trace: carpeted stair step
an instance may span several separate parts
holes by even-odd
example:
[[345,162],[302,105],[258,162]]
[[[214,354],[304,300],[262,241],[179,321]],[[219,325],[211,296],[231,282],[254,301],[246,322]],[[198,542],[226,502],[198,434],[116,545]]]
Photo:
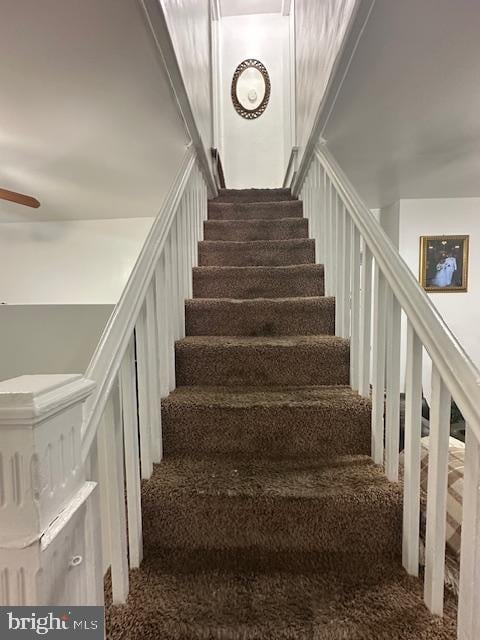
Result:
[[308,238],[308,220],[305,218],[287,218],[285,219],[280,219],[274,222],[267,220],[208,220],[204,222],[204,240],[211,241],[223,240],[232,241],[273,240],[280,240]]
[[260,336],[315,335],[333,335],[335,331],[335,299],[331,297],[302,297],[304,298],[236,299],[193,299],[185,301],[186,336]]
[[267,220],[269,221],[290,218],[299,219],[303,217],[303,202],[294,200],[279,202],[219,202],[211,199],[208,204],[208,219],[212,221],[219,220]]
[[295,265],[275,267],[258,266],[254,267],[198,267],[193,269],[193,297],[198,298],[231,298],[242,299],[265,298],[307,297],[324,296],[324,266],[317,264],[309,265]]
[[224,201],[228,202],[235,201],[256,202],[290,200],[294,199],[289,188],[248,188],[246,189],[220,189],[217,197],[214,201]]
[[185,338],[176,342],[176,381],[178,386],[210,385],[217,386],[293,386],[349,384],[349,340],[331,336],[248,337],[193,336]]
[[329,571],[320,573],[254,572],[245,575],[226,571],[198,571],[183,563],[184,570],[174,574],[169,568],[172,553],[144,560],[140,569],[130,572],[130,595],[125,606],[111,607],[111,590],[107,590],[106,624],[108,640],[412,640],[455,640],[455,600],[447,591],[444,618],[431,615],[424,604],[421,582],[411,577],[397,564],[375,564],[362,575],[346,570],[340,573]]
[[371,446],[371,403],[347,387],[311,387],[258,388],[253,387],[179,387],[162,402],[162,430],[165,455],[179,454],[196,456],[219,455],[248,458],[262,455],[269,458],[302,457],[334,458],[349,454],[369,454]]
[[156,549],[175,548],[187,550],[238,550],[249,563],[266,552],[274,560],[274,554],[283,552],[316,553],[318,564],[324,559],[327,565],[332,561],[327,556],[332,553],[341,562],[342,553],[350,553],[355,557],[374,560],[385,555],[392,557],[401,551],[402,487],[388,481],[381,467],[375,465],[369,456],[347,456],[323,462],[315,458],[275,460],[255,459],[245,461],[227,458],[167,457],[154,470],[153,475],[142,487],[143,532],[145,553],[154,555]]
[[279,266],[315,263],[315,241],[311,239],[295,239],[293,240],[258,241],[239,242],[229,241],[202,241],[198,243],[199,266]]

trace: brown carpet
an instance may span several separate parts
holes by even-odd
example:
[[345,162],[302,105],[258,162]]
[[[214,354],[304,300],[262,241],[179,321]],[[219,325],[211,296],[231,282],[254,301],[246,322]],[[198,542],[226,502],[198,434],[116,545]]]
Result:
[[307,226],[301,217],[301,205],[286,190],[223,190],[209,205],[209,222],[205,223],[206,241],[199,243],[200,266],[193,273],[194,300],[186,301],[186,337],[176,343],[176,390],[162,401],[162,422],[165,457],[142,487],[144,558],[141,569],[131,572],[131,592],[126,606],[111,607],[107,580],[107,630],[113,640],[454,640],[456,604],[448,592],[444,619],[431,616],[423,603],[421,581],[408,577],[401,566],[402,488],[390,482],[369,457],[371,403],[349,389],[349,341],[334,336],[335,299],[324,297],[323,266],[314,265],[314,242],[306,239]]
[[308,220],[304,218],[286,218],[277,220],[273,225],[271,220],[207,220],[204,224],[204,238],[207,241],[226,240],[246,241],[265,240],[282,240],[304,238],[308,238]]
[[259,221],[279,221],[292,218],[297,219],[302,219],[303,213],[303,203],[298,201],[268,202],[256,202],[252,203],[244,202],[221,202],[210,200],[208,206],[208,215],[209,221],[224,220],[236,221],[241,220],[249,220],[255,223]]
[[195,299],[186,301],[186,333],[191,336],[200,335],[223,336],[273,336],[334,334],[335,312],[335,300],[331,297],[302,297],[304,298],[236,299]]
[[272,267],[259,266],[241,267],[198,267],[193,269],[193,294],[195,298],[228,298],[241,299],[262,298],[311,297],[324,295],[324,270],[323,265],[310,264]]
[[314,240],[303,239],[243,241],[205,241],[199,242],[199,266],[282,266],[302,264],[310,264],[315,262],[315,249]]
[[343,456],[353,451],[362,454],[370,454],[370,403],[353,392],[347,387],[311,386],[307,387],[271,387],[267,389],[252,387],[179,387],[162,404],[162,425],[165,449],[173,454],[196,455],[223,455],[246,460],[262,452],[263,457],[274,458],[315,456],[320,459]]

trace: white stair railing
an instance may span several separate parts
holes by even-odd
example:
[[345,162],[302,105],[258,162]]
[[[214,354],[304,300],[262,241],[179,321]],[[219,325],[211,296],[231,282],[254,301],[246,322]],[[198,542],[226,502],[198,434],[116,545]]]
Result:
[[[185,335],[184,300],[192,295],[192,267],[196,265],[198,240],[202,239],[207,210],[207,184],[194,151],[190,146],[174,185],[152,227],[121,297],[115,308],[84,376],[26,376],[0,383],[0,605],[61,605],[103,604],[103,575],[110,566],[114,604],[125,602],[129,589],[129,568],[139,567],[142,557],[142,532],[140,490],[141,480],[150,477],[154,464],[162,460],[162,441],[160,399],[175,387],[174,342]],[[101,530],[103,561],[98,553]]]
[[440,316],[402,258],[370,211],[362,201],[324,143],[315,147],[303,180],[294,185],[294,193],[301,198],[316,242],[319,261],[326,265],[326,294],[336,296],[336,334],[351,339],[351,386],[362,395],[372,397],[372,456],[377,463],[384,464],[387,476],[394,481],[399,477],[399,411],[400,393],[401,315],[402,309],[407,319],[405,436],[403,546],[403,563],[409,574],[419,575],[420,474],[422,371],[422,348],[426,349],[432,361],[432,376],[427,510],[426,557],[424,584],[425,603],[434,614],[443,615],[446,532],[445,533],[450,413],[450,398],[454,399],[467,422],[458,624],[458,639],[477,640],[480,636],[480,474],[480,374]]

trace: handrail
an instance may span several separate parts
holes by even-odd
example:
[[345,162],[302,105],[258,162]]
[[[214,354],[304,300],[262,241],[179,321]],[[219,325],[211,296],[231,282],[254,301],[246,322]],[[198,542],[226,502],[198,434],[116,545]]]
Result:
[[183,163],[159,213],[152,226],[121,296],[106,326],[85,374],[87,378],[96,382],[96,389],[86,403],[81,435],[82,439],[82,460],[86,459],[95,436],[97,428],[123,359],[157,262],[172,224],[177,206],[180,201],[195,161],[194,149],[190,147],[186,152]]
[[411,271],[373,215],[364,203],[324,143],[316,145],[314,153],[327,170],[331,181],[349,209],[350,214],[398,301],[405,312],[469,425],[480,443],[480,373],[413,275]]
[[16,192],[5,189],[0,188],[0,199],[12,202],[33,208],[40,208],[40,202],[36,199],[30,196]]
[[226,186],[223,168],[220,156],[218,149],[212,147],[211,150],[212,157],[214,164],[214,170],[216,175],[218,179],[218,187],[223,189],[227,187]]
[[[288,164],[286,169],[285,176],[282,187],[286,188],[291,185],[295,178],[296,173],[295,168],[295,163],[298,155],[299,147],[297,146],[293,146],[290,153]],[[292,166],[295,169],[292,173]]]

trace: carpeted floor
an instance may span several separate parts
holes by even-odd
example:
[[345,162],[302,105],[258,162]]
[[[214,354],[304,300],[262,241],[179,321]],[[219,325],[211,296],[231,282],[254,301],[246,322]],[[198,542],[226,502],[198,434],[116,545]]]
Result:
[[131,593],[125,607],[107,606],[108,637],[112,640],[384,640],[454,640],[456,604],[447,592],[444,619],[431,616],[423,603],[421,581],[408,577],[401,566],[402,493],[369,458],[371,405],[349,389],[349,342],[334,336],[334,298],[324,298],[323,267],[315,264],[314,243],[307,239],[308,226],[302,216],[302,205],[287,190],[224,190],[209,205],[209,219],[205,224],[205,240],[199,244],[199,266],[193,272],[194,299],[186,302],[186,337],[176,343],[176,390],[161,402],[165,458],[142,488],[144,559],[141,569],[131,572]]

